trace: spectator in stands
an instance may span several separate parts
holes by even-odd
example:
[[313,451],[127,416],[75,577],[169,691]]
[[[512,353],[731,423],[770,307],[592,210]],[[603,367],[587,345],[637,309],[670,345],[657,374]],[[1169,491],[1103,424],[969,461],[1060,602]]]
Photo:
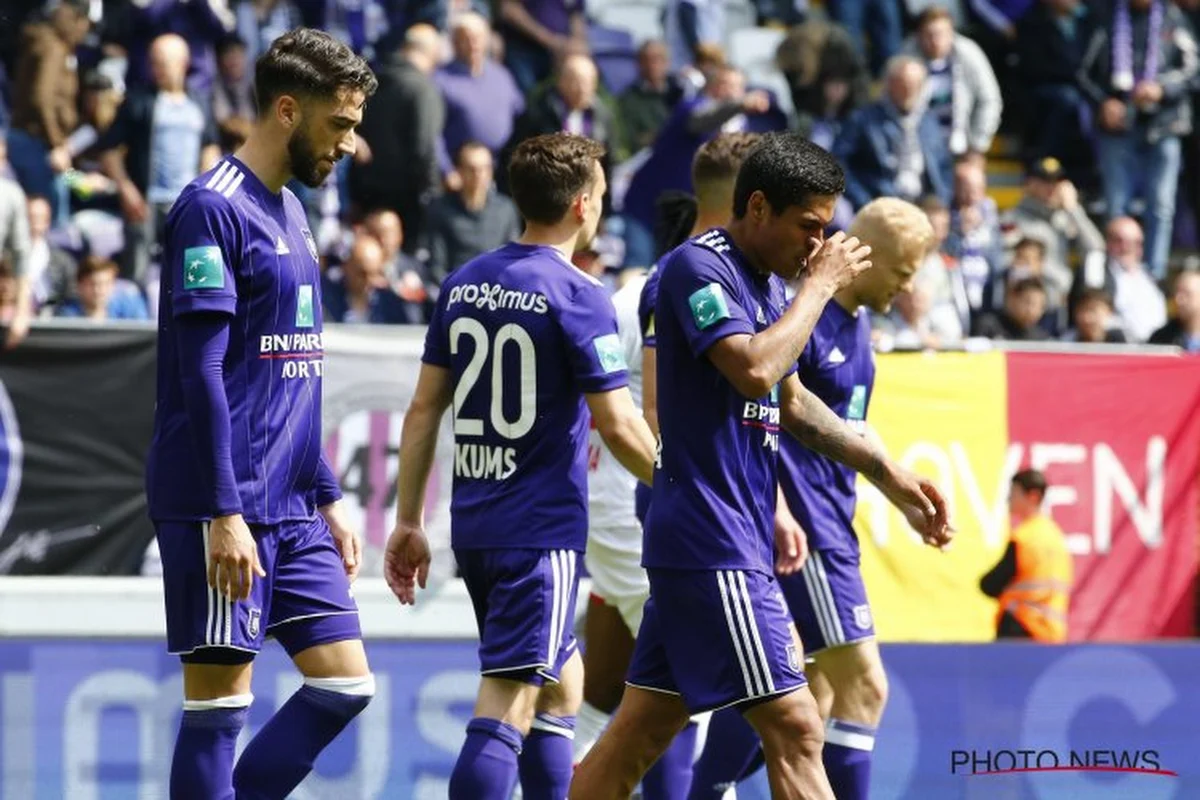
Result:
[[1003,309],[998,311],[989,311],[978,316],[973,323],[972,335],[992,339],[1018,341],[1038,341],[1050,338],[1049,334],[1040,324],[1046,313],[1046,291],[1041,279],[1030,277],[1016,282],[1008,288]]
[[1024,237],[1013,248],[1011,262],[1008,267],[997,274],[991,285],[985,306],[990,309],[1001,308],[1009,288],[1017,282],[1032,277],[1040,279],[1046,291],[1047,299],[1046,314],[1042,321],[1042,326],[1053,335],[1063,331],[1066,321],[1066,301],[1070,286],[1058,283],[1045,269],[1047,247],[1044,242],[1033,237]]
[[950,152],[956,158],[969,156],[981,162],[989,150],[1000,124],[1003,104],[998,83],[991,65],[981,48],[972,40],[955,31],[951,14],[943,7],[933,6],[925,9],[918,17],[915,38],[906,44],[906,52],[923,60],[928,73],[926,84],[928,111],[938,123],[947,139]]
[[[1090,14],[1087,5],[1077,0],[1038,0],[1018,24],[1016,43],[1019,76],[1026,94],[1028,123],[1025,127],[1025,155],[1031,161],[1051,157],[1065,161],[1072,155],[1071,146],[1076,145],[1079,156],[1091,157],[1086,148],[1079,147],[1087,106],[1076,82],[1085,47]],[[1070,158],[1071,163],[1078,163],[1082,158]]]
[[431,280],[439,285],[454,270],[479,254],[496,248],[520,236],[521,226],[518,214],[511,200],[494,189],[494,159],[489,149],[481,143],[468,142],[459,149],[455,170],[462,177],[460,190],[442,195],[431,205],[426,233]]
[[879,327],[885,334],[891,349],[903,350],[932,349],[955,346],[961,342],[963,329],[958,315],[953,307],[945,304],[935,304],[934,300],[938,279],[936,274],[921,269],[915,278],[911,289],[897,295],[890,313]]
[[441,43],[437,31],[428,25],[415,25],[406,32],[402,49],[389,56],[377,71],[380,87],[365,109],[359,132],[372,151],[371,163],[354,163],[349,174],[351,200],[363,213],[378,209],[391,209],[399,215],[408,234],[415,241],[423,229],[423,210],[429,196],[439,190],[441,181],[437,155],[445,120],[445,103],[431,77],[438,63]]
[[666,45],[660,40],[649,40],[642,44],[638,52],[638,80],[621,94],[617,102],[618,115],[625,142],[625,149],[634,153],[651,146],[659,131],[665,123],[673,107],[683,97],[683,88],[671,72]]
[[1034,162],[1027,167],[1022,196],[1016,206],[1003,216],[1002,225],[1010,246],[1023,238],[1032,238],[1044,242],[1047,248],[1043,271],[1055,285],[1069,286],[1073,277],[1072,265],[1082,264],[1087,254],[1104,250],[1104,236],[1088,216],[1080,201],[1077,189],[1067,178],[1062,162],[1049,156]]
[[964,160],[954,166],[954,203],[951,214],[950,250],[957,256],[961,275],[972,311],[977,312],[990,307],[987,290],[1001,269],[1002,246],[998,213],[995,203],[986,193],[986,177],[983,169],[976,161]]
[[97,71],[92,71],[83,78],[80,106],[81,117],[79,126],[69,135],[63,144],[51,151],[50,158],[51,164],[68,191],[59,195],[65,205],[60,210],[57,222],[61,222],[78,212],[90,208],[100,208],[111,213],[119,213],[115,183],[102,174],[96,145],[114,121],[122,100],[110,77]]
[[115,262],[95,256],[86,256],[79,265],[75,283],[75,296],[58,305],[55,312],[58,317],[84,318],[97,322],[112,320],[149,320],[149,314],[145,301],[140,292],[118,291],[118,267]]
[[486,146],[494,157],[498,156],[512,136],[515,120],[525,109],[525,100],[507,68],[491,59],[488,52],[491,40],[491,29],[485,18],[472,12],[457,16],[452,33],[454,59],[435,73],[434,80],[444,99],[446,110],[444,128],[439,149],[439,164],[449,189],[456,189],[460,184],[460,177],[455,172],[453,159],[465,142],[478,142]]
[[625,227],[625,267],[647,267],[655,261],[654,231],[658,196],[671,191],[691,191],[692,159],[703,144],[720,133],[747,131],[760,133],[786,128],[786,119],[776,113],[769,95],[762,91],[746,91],[745,76],[732,66],[711,67],[702,95],[683,100],[675,107],[655,141],[650,154],[631,179],[624,203]]
[[[361,228],[370,237],[375,239],[383,248],[384,270],[393,290],[404,303],[405,322],[419,324],[425,321],[425,307],[429,299],[428,290],[427,270],[419,261],[405,251],[405,232],[401,219],[395,212],[385,209],[378,209],[365,216]],[[407,249],[417,250],[415,243]]]
[[1080,295],[1075,304],[1073,318],[1074,327],[1062,336],[1063,341],[1081,343],[1113,343],[1118,344],[1128,342],[1125,334],[1115,323],[1111,297],[1103,289],[1086,289]]
[[153,88],[131,88],[118,111],[116,119],[97,144],[104,172],[117,184],[126,224],[121,276],[144,285],[151,260],[157,258],[157,248],[168,211],[183,188],[197,176],[211,167],[220,158],[216,132],[206,102],[187,93],[185,81],[189,60],[187,42],[174,33],[157,37],[149,52],[154,81]]
[[503,24],[501,30],[504,37],[506,64],[521,91],[526,94],[538,83],[551,75],[559,56],[573,45],[587,49],[587,24],[584,0],[499,0],[499,18]]
[[[491,3],[487,0],[407,0],[402,6],[403,24],[407,26],[418,24],[427,24],[441,31],[453,31],[463,15],[476,14],[489,21],[492,13]],[[503,60],[503,43],[495,33],[490,33],[488,50],[490,57],[499,60]],[[501,42],[498,51],[494,44],[497,40]]]
[[51,209],[47,198],[32,196],[27,200],[27,212],[30,244],[25,274],[28,281],[33,313],[40,313],[61,303],[73,294],[77,267],[76,259],[68,252],[50,242],[47,235],[51,225]]
[[1175,280],[1174,297],[1175,313],[1171,320],[1157,330],[1149,339],[1150,344],[1177,345],[1189,353],[1200,353],[1200,272],[1192,271],[1185,271],[1178,274]]
[[128,58],[127,87],[147,87],[155,83],[153,44],[160,37],[171,33],[181,37],[187,45],[188,62],[185,71],[185,88],[193,96],[204,101],[206,112],[216,74],[216,45],[236,30],[236,19],[227,0],[138,0],[129,4],[130,19],[126,43]]
[[380,242],[370,235],[360,235],[355,240],[348,259],[339,270],[328,271],[323,281],[322,296],[326,321],[344,323],[402,324],[410,321],[404,302],[395,293],[389,284],[385,269],[385,251]]
[[60,0],[45,20],[35,19],[23,28],[12,92],[12,127],[8,132],[8,157],[18,181],[28,193],[49,197],[55,214],[65,213],[60,208],[64,203],[57,188],[50,158],[51,152],[63,145],[77,125],[78,81],[75,50],[90,30],[87,0]]
[[19,295],[18,280],[15,275],[11,260],[0,253],[0,326],[7,328],[11,327],[13,321],[19,313]]
[[776,64],[788,82],[800,133],[827,150],[831,148],[843,122],[852,113],[869,101],[869,75],[856,41],[840,26],[813,19],[791,29],[776,51]]
[[1109,223],[1106,230],[1107,253],[1093,253],[1076,275],[1071,294],[1072,309],[1085,289],[1101,289],[1113,297],[1113,306],[1129,339],[1134,342],[1144,342],[1167,321],[1165,300],[1156,282],[1148,272],[1144,260],[1144,236],[1140,225],[1131,217],[1118,217]]
[[236,5],[236,31],[239,37],[247,46],[246,59],[252,64],[269,49],[270,44],[278,37],[302,24],[301,15],[293,0],[244,0]]
[[1160,280],[1166,275],[1174,218],[1176,195],[1181,159],[1181,139],[1191,131],[1191,92],[1200,67],[1194,38],[1181,11],[1166,0],[1115,0],[1110,20],[1094,29],[1078,74],[1081,87],[1097,109],[1099,164],[1109,219],[1130,213],[1135,188],[1143,185],[1146,204],[1147,259],[1151,273]]
[[872,75],[880,75],[889,60],[901,50],[902,28],[901,5],[893,0],[828,0],[826,7],[832,20],[845,28],[859,49],[869,53]]
[[[5,336],[5,346],[10,349],[22,342],[27,334],[32,311],[31,289],[29,278],[29,263],[31,252],[31,245],[26,196],[19,184],[7,178],[0,178],[0,256],[6,263],[12,280],[16,298],[15,311],[8,321]],[[6,153],[4,139],[0,136],[0,162],[4,161]]]
[[212,102],[212,115],[219,132],[219,144],[222,151],[228,153],[237,149],[246,138],[257,116],[252,73],[248,68],[247,49],[244,41],[235,35],[226,38],[218,45],[217,52],[218,75],[214,86]]
[[1066,641],[1069,595],[1073,581],[1073,564],[1062,529],[1041,509],[1048,487],[1046,477],[1038,470],[1026,469],[1015,474],[1012,479],[1008,504],[1012,529],[1011,538],[1000,561],[980,580],[981,592],[1000,601],[996,620],[997,638],[1031,639],[1048,643],[1060,643]]
[[663,24],[666,42],[669,52],[670,66],[673,71],[682,71],[697,61],[701,53],[701,48],[720,45],[726,39],[725,22],[725,0],[663,0]]
[[885,94],[880,100],[857,111],[843,125],[832,150],[846,169],[846,196],[857,210],[875,197],[894,196],[913,201],[930,192],[948,202],[951,196],[951,162],[945,139],[935,118],[926,112],[924,101],[926,70],[920,60],[907,56],[897,56],[890,62],[886,71]]
[[934,315],[952,313],[957,320],[960,333],[969,330],[971,318],[971,309],[958,257],[950,251],[949,242],[951,226],[951,215],[948,207],[937,195],[925,195],[918,203],[929,219],[934,231],[934,243],[918,275],[930,291],[930,313]]

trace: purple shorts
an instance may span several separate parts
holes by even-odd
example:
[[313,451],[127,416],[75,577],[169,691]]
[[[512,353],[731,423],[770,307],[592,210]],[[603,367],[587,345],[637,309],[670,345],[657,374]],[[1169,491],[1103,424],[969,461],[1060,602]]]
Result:
[[738,570],[702,571],[649,569],[650,597],[646,604],[626,683],[639,688],[680,695],[692,714],[735,705],[748,705],[797,690],[806,684],[801,655],[794,639],[794,625],[776,581],[771,574]]
[[254,579],[249,599],[234,602],[207,584],[207,556],[208,522],[156,522],[156,533],[162,559],[168,646],[169,652],[192,661],[225,663],[248,660],[260,651],[267,635],[277,639],[290,656],[318,644],[361,638],[357,606],[352,596],[340,553],[324,518],[318,515],[313,520],[250,527],[266,577]]
[[578,568],[580,553],[570,550],[498,549],[454,549],[458,565],[472,601],[480,637],[479,654],[482,674],[540,685],[547,681],[557,682],[562,668],[578,646],[573,629],[579,581]]
[[859,554],[853,551],[831,550],[812,550],[800,573],[781,578],[780,583],[792,615],[798,627],[806,657],[822,650],[873,638],[875,634],[872,615],[861,572]]

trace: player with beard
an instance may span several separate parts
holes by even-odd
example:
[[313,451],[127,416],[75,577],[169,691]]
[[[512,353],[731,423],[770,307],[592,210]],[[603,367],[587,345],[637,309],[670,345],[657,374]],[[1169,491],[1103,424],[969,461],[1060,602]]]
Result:
[[[859,544],[853,525],[857,496],[855,471],[794,440],[781,440],[779,479],[787,505],[807,536],[808,557],[799,573],[779,576],[779,584],[800,634],[808,664],[806,674],[826,724],[822,760],[837,800],[864,800],[868,796],[871,755],[887,695],[887,684],[861,570]],[[848,232],[871,248],[873,267],[835,294],[832,302],[826,305],[797,364],[799,381],[852,429],[868,437],[866,419],[875,373],[871,336],[871,313],[887,313],[897,294],[909,289],[935,238],[926,214],[910,203],[894,198],[879,198],[861,208]],[[719,800],[731,786],[763,765],[758,738],[738,713],[726,710],[713,715],[711,743],[697,763],[691,800]]]
[[[148,503],[162,557],[168,649],[181,657],[185,700],[170,775],[170,798],[285,798],[306,777],[318,755],[369,702],[374,692],[350,585],[358,570],[361,543],[340,509],[341,490],[323,454],[321,430],[322,325],[319,264],[303,206],[284,185],[294,177],[315,188],[355,146],[354,131],[377,84],[370,68],[347,47],[321,31],[298,29],[277,39],[256,65],[255,85],[260,114],[244,146],[184,188],[168,217],[165,230],[158,341],[157,403],[147,469]],[[234,766],[235,745],[251,704],[251,665],[268,634],[279,641],[305,678],[302,686],[259,730]]]
[[456,269],[444,283],[428,330],[419,381],[405,418],[400,442],[397,524],[385,551],[385,577],[402,603],[414,602],[414,584],[424,585],[430,556],[422,525],[422,507],[442,416],[453,400],[455,451],[451,512],[451,544],[475,610],[480,637],[481,682],[473,718],[448,786],[451,800],[508,800],[519,776],[524,800],[564,800],[572,772],[572,739],[582,694],[582,661],[572,632],[581,558],[588,535],[588,416],[615,460],[647,484],[651,480],[655,442],[628,389],[629,375],[614,308],[603,285],[571,264],[571,255],[589,245],[598,227],[604,194],[603,147],[590,139],[561,133],[530,138],[516,148],[508,166],[514,201],[526,224],[523,236]]

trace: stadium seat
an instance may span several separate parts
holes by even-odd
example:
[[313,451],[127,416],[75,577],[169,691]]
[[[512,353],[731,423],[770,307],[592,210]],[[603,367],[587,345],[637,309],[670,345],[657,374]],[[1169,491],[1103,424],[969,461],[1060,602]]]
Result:
[[593,4],[589,4],[589,14],[600,26],[627,31],[632,37],[636,46],[647,40],[663,37],[661,4],[644,0],[599,0]]
[[632,34],[624,29],[608,27],[593,22],[589,27],[589,42],[593,57],[605,87],[614,95],[618,95],[637,80],[637,48]]

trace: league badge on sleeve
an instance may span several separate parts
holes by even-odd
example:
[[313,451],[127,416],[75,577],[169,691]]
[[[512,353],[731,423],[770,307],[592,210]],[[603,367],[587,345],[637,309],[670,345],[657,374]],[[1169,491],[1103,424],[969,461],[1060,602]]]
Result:
[[187,248],[184,252],[183,266],[184,290],[191,290],[223,288],[225,275],[224,261],[220,248],[214,245]]
[[699,330],[704,330],[719,321],[730,317],[728,306],[721,286],[714,282],[703,287],[690,295],[688,302],[696,325]]
[[610,373],[628,369],[622,350],[618,334],[609,334],[597,337],[592,341],[601,366],[605,373]]
[[309,328],[314,327],[313,285],[305,284],[298,287],[296,314],[295,324],[297,328]]

